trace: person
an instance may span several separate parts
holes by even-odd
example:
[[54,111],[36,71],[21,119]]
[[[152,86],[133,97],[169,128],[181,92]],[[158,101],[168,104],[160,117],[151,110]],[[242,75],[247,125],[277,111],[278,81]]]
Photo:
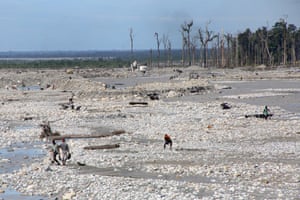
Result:
[[167,134],[165,134],[164,137],[164,142],[165,140],[164,147],[165,150],[166,146],[166,145],[170,145],[170,149],[172,149],[172,141],[171,137]]
[[264,118],[267,119],[270,115],[270,110],[266,105],[263,111]]
[[[59,146],[59,147],[61,151],[60,156],[59,154],[59,159],[62,160],[64,166],[66,161],[67,160],[71,158],[71,154],[70,153],[68,144],[66,143],[64,138],[63,137],[62,142]],[[63,156],[66,154],[66,157]]]
[[73,98],[69,98],[69,106],[72,108],[70,109],[74,109],[74,105]]
[[52,140],[52,145],[51,152],[52,156],[51,157],[51,163],[55,163],[54,162],[58,165],[60,165],[59,161],[56,159],[58,152],[58,146],[55,141],[56,140]]

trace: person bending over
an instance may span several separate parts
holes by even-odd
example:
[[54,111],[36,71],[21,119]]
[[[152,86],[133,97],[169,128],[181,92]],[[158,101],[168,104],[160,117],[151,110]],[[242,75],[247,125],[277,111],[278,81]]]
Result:
[[164,150],[166,147],[166,145],[170,145],[170,149],[172,149],[172,141],[171,137],[167,134],[165,134],[164,139],[165,143],[164,144]]

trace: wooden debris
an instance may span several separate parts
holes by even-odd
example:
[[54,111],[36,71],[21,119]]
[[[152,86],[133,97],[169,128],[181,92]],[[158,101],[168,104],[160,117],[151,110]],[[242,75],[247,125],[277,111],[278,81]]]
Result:
[[81,166],[85,166],[86,164],[85,163],[77,162],[77,165]]
[[129,102],[129,105],[148,105],[148,103],[146,102]]
[[151,100],[159,100],[159,94],[155,92],[151,93],[147,94],[147,95],[150,99]]
[[230,109],[232,107],[227,103],[222,103],[221,105],[222,109]]
[[118,144],[108,144],[106,145],[91,146],[87,146],[83,148],[86,150],[91,150],[106,149],[111,149],[118,148],[121,146]]
[[253,117],[258,118],[270,118],[274,115],[273,114],[269,114],[266,116],[263,114],[251,114],[249,115],[245,115],[245,118]]
[[60,133],[56,131],[57,132],[53,132],[50,126],[50,122],[43,122],[43,124],[40,124],[40,127],[42,127],[42,131],[40,135],[40,139],[52,137],[59,136],[60,134]]
[[95,138],[108,137],[116,135],[120,135],[126,133],[124,130],[117,130],[110,133],[98,134],[93,135],[79,134],[72,134],[66,135],[54,136],[50,138],[53,140],[60,140],[64,138],[67,139],[72,139],[89,138]]

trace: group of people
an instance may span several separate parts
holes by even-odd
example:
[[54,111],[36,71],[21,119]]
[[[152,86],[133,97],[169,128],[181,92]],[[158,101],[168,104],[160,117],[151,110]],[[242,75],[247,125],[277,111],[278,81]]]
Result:
[[[51,155],[51,161],[52,163],[56,163],[58,165],[65,165],[67,160],[71,158],[71,156],[68,144],[65,141],[65,139],[62,139],[62,142],[59,144],[57,144],[55,140],[52,140],[52,147],[50,151]],[[57,155],[59,155],[59,160],[62,162],[60,163],[57,159]]]

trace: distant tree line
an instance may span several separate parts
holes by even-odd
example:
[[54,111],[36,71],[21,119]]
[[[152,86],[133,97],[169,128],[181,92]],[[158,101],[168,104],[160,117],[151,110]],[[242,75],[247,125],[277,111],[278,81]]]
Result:
[[[183,66],[198,65],[205,67],[215,66],[220,67],[256,66],[258,65],[275,66],[281,65],[286,66],[300,66],[300,28],[298,28],[293,24],[288,24],[286,20],[281,19],[273,25],[271,29],[265,26],[262,27],[253,32],[248,28],[243,32],[234,35],[230,33],[215,33],[209,29],[209,24],[212,22],[207,22],[204,29],[200,28],[197,29],[196,34],[193,35],[193,20],[181,24],[180,31],[182,38],[182,45],[180,61]],[[157,48],[156,59],[153,59],[153,53],[151,48],[150,53],[150,59],[149,63],[156,63],[156,66],[162,66],[160,63],[166,66],[173,65],[178,57],[172,55],[171,42],[165,34],[162,38],[159,38],[159,34],[155,31],[155,37]],[[160,43],[162,40],[164,43],[164,51],[163,56],[161,56]]]
[[0,68],[49,68],[53,69],[66,68],[76,67],[85,68],[105,68],[122,67],[127,66],[131,63],[129,61],[116,58],[112,59],[100,59],[102,58],[94,59],[79,59],[73,58],[75,59],[60,59],[58,60],[52,59],[38,60],[40,59],[34,60],[0,60]]

